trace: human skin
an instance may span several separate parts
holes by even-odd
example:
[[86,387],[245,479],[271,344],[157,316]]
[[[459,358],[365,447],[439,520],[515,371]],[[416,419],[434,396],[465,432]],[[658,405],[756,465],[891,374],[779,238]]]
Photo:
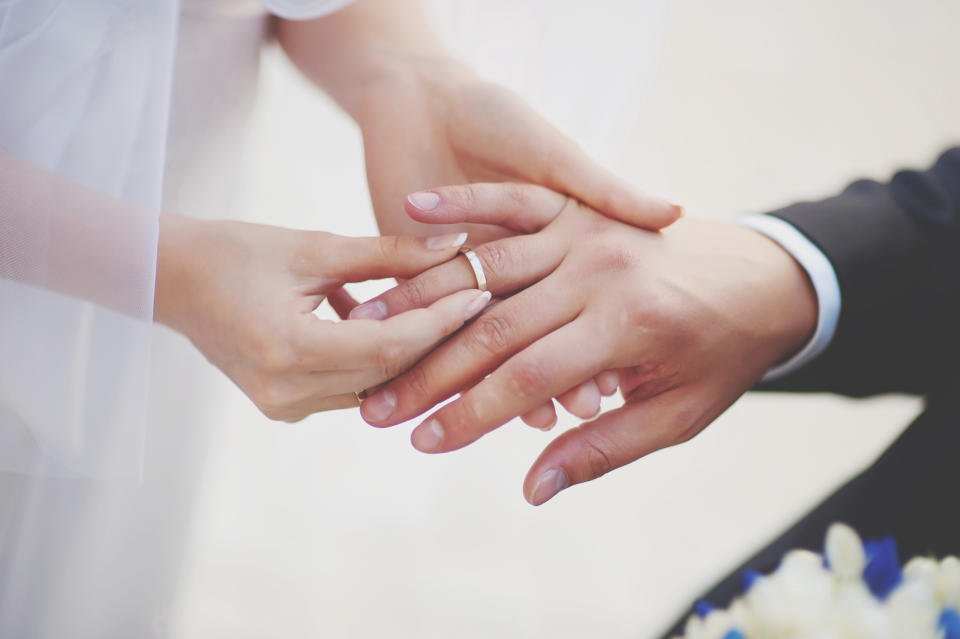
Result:
[[659,229],[677,220],[682,210],[671,202],[644,194],[591,160],[577,145],[533,111],[522,99],[504,87],[485,81],[446,52],[428,24],[416,0],[358,0],[346,8],[322,19],[302,21],[278,20],[278,40],[288,55],[307,77],[327,93],[358,123],[363,135],[368,180],[374,211],[383,234],[427,235],[460,230],[469,230],[471,243],[480,243],[511,233],[502,226],[457,224],[453,227],[423,224],[403,214],[402,203],[408,193],[440,185],[485,181],[510,181],[540,184],[577,197],[603,213],[644,228]]
[[295,421],[316,412],[358,406],[354,392],[379,384],[404,371],[488,304],[489,295],[476,290],[461,290],[424,308],[402,313],[382,323],[371,320],[328,321],[317,317],[312,313],[329,295],[332,306],[343,313],[344,298],[336,296],[345,283],[390,277],[409,277],[452,258],[466,237],[462,234],[418,238],[404,237],[348,238],[322,232],[293,230],[231,221],[204,221],[167,213],[162,215],[154,319],[186,335],[209,360],[231,378],[269,419]]
[[[429,26],[417,0],[359,0],[330,16],[310,21],[277,21],[278,40],[290,58],[312,82],[325,91],[357,122],[363,135],[367,175],[375,215],[382,233],[422,235],[467,230],[472,245],[482,243],[514,233],[508,226],[482,224],[426,225],[404,214],[401,204],[408,193],[438,185],[488,181],[529,182],[570,194],[611,217],[642,228],[659,229],[671,224],[683,214],[680,206],[642,192],[590,159],[575,143],[531,109],[520,97],[500,85],[482,80],[468,67],[449,55]],[[590,406],[599,405],[600,396],[615,393],[618,382],[615,372],[604,372],[558,399],[574,414],[590,417]],[[547,430],[557,422],[554,412],[542,409],[524,417],[530,425]]]
[[[412,433],[413,446],[427,453],[449,452],[466,445],[515,417],[530,413],[604,370],[617,370],[625,405],[560,435],[547,446],[528,472],[523,491],[529,503],[540,505],[564,488],[593,479],[656,450],[688,440],[708,425],[777,363],[799,349],[816,327],[816,296],[805,273],[787,252],[758,232],[737,225],[685,219],[656,234],[617,222],[565,196],[531,185],[477,184],[433,189],[440,203],[428,213],[408,205],[408,213],[425,223],[461,221],[510,225],[527,233],[476,247],[493,295],[504,298],[411,369],[365,400],[360,412],[370,425],[389,426],[414,418],[459,392],[460,397],[431,414]],[[385,305],[389,317],[474,284],[473,273],[461,258],[434,268],[367,302]]]

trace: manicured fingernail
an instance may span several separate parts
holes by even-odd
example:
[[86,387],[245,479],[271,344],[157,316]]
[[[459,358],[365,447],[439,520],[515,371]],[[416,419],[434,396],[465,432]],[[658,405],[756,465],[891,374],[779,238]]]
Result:
[[390,417],[396,407],[397,401],[396,395],[387,388],[363,400],[360,406],[361,415],[367,422],[381,422]]
[[453,248],[459,248],[465,243],[468,235],[465,231],[461,233],[449,234],[429,237],[425,239],[425,245],[428,250],[445,250]]
[[362,304],[357,306],[350,311],[349,319],[366,319],[381,320],[387,318],[387,307],[384,302],[379,300]]
[[444,430],[440,423],[435,419],[431,418],[420,425],[412,434],[412,442],[415,448],[424,452],[432,452],[436,450],[444,439]]
[[568,486],[568,480],[566,474],[562,469],[556,468],[547,471],[540,475],[528,500],[531,504],[536,506],[544,503],[553,497],[562,490]]
[[465,320],[469,320],[482,310],[487,306],[492,296],[491,291],[486,291],[471,301],[464,310],[464,316]]
[[440,196],[436,193],[428,191],[424,191],[422,192],[416,192],[408,195],[408,201],[416,208],[423,211],[430,211],[435,209],[438,205],[440,201]]

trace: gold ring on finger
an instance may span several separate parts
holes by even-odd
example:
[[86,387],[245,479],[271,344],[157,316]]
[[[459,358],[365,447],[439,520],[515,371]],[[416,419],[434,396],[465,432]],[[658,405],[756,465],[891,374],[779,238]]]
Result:
[[482,291],[487,291],[487,280],[482,263],[474,251],[466,247],[462,247],[458,250],[467,260],[474,274],[477,284],[477,288]]

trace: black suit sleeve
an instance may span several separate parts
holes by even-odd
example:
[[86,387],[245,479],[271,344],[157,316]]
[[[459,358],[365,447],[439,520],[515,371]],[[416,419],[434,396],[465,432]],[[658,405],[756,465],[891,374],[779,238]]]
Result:
[[768,390],[827,391],[859,396],[888,392],[931,393],[960,377],[960,147],[946,151],[928,171],[900,171],[886,184],[869,181],[855,182],[840,195],[816,203],[799,203],[771,213],[795,226],[823,251],[836,270],[842,298],[841,311],[834,339],[823,354],[799,371],[763,387]]

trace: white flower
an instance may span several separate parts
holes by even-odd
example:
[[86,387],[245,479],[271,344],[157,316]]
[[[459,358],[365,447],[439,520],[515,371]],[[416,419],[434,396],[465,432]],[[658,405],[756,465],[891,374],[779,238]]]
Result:
[[862,542],[856,532],[848,526],[843,524],[832,524],[827,533],[825,543],[825,554],[831,569],[839,578],[851,580],[860,580],[866,564],[866,559]]
[[950,606],[960,609],[960,559],[952,556],[948,556],[941,561],[938,568],[938,572],[935,578],[935,587],[937,596],[941,604],[945,606]]
[[937,627],[946,608],[960,609],[960,558],[948,557],[939,562],[930,558],[913,558],[903,569],[901,579],[892,542],[882,542],[884,580],[893,588],[878,590],[873,580],[869,586],[863,577],[867,562],[864,545],[850,526],[835,524],[827,532],[824,549],[828,570],[821,555],[804,550],[788,551],[775,572],[755,580],[747,593],[733,602],[727,610],[712,610],[704,619],[693,615],[686,624],[685,639],[723,639],[730,630],[736,629],[747,639],[943,639],[944,631]]

